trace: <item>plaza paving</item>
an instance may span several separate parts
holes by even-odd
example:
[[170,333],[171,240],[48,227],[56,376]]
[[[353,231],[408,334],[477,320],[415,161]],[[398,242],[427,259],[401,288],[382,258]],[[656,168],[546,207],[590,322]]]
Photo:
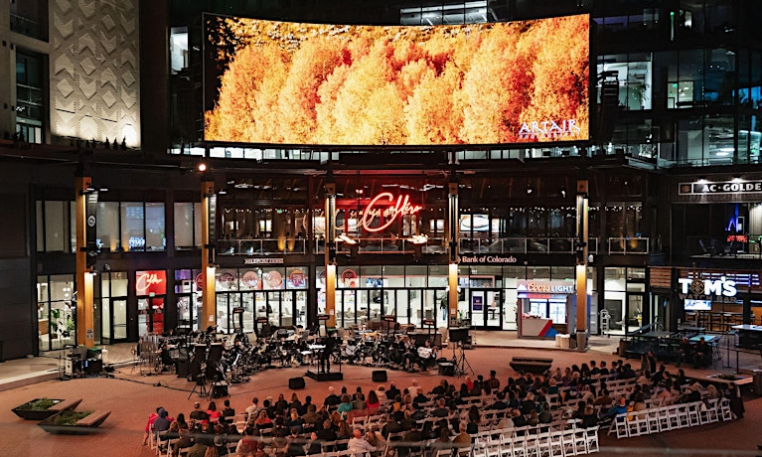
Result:
[[[208,402],[194,394],[189,397],[194,384],[173,375],[144,376],[130,364],[118,366],[112,379],[103,377],[66,380],[58,380],[55,359],[38,358],[30,360],[10,361],[0,365],[0,385],[12,377],[8,373],[15,373],[17,383],[20,371],[28,370],[31,375],[36,368],[39,375],[52,375],[56,378],[0,391],[0,448],[3,456],[49,456],[72,457],[135,456],[147,457],[155,454],[147,447],[141,445],[146,417],[159,406],[166,408],[173,416],[180,412],[189,413],[195,401]],[[617,440],[611,436],[601,435],[601,455],[630,455],[634,453],[644,457],[671,454],[694,455],[755,455],[756,444],[762,441],[759,431],[762,424],[762,399],[749,393],[745,395],[746,417],[740,421],[714,424],[628,439]],[[49,435],[31,421],[21,421],[10,411],[13,407],[38,397],[64,398],[83,398],[79,410],[112,410],[111,414],[98,434],[83,437],[79,436]],[[538,356],[553,358],[553,365],[564,367],[594,359],[611,361],[618,358],[610,349],[617,341],[592,341],[591,351],[582,352],[514,347],[485,347],[488,337],[483,335],[477,348],[465,351],[467,360],[476,373],[487,375],[490,369],[496,369],[502,381],[515,374],[508,364],[512,356]],[[289,398],[288,379],[305,374],[305,368],[269,369],[254,375],[248,383],[232,385],[229,390],[232,406],[238,410],[246,408],[254,395],[262,399],[284,392]],[[316,403],[322,403],[329,385],[345,385],[352,391],[359,385],[366,391],[378,386],[371,379],[372,367],[343,365],[344,381],[319,383],[306,378],[306,389],[297,391],[301,399],[310,394]],[[423,374],[388,370],[389,380],[401,388],[409,386],[414,379],[427,391],[440,381],[435,369]],[[734,371],[720,366],[707,370],[685,369],[687,375],[697,377],[721,371]],[[746,362],[759,363],[759,355],[744,354]],[[113,359],[126,349],[112,348]],[[447,348],[442,355],[450,358],[453,352]],[[668,365],[668,371],[676,372],[674,365]],[[459,385],[458,378],[447,378]],[[639,361],[630,360],[636,367]]]

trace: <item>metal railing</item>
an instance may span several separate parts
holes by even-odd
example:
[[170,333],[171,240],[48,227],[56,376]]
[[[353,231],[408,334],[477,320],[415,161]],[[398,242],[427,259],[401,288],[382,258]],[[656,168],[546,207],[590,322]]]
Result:
[[621,254],[626,255],[631,254],[635,255],[636,254],[640,255],[649,254],[649,238],[641,237],[610,237],[608,240],[608,254],[612,255]]
[[256,255],[279,254],[299,254],[303,255],[307,253],[306,243],[307,239],[289,239],[267,238],[260,238],[256,239],[244,239],[222,240],[217,240],[217,255]]
[[[467,254],[484,253],[507,254],[575,254],[574,242],[575,237],[510,237],[489,240],[461,238],[460,247],[460,252]],[[591,254],[597,254],[598,250],[598,242],[597,238],[588,238],[588,252]]]
[[42,34],[42,29],[39,23],[19,15],[12,13],[10,15],[10,31],[34,38],[40,39],[44,38]]

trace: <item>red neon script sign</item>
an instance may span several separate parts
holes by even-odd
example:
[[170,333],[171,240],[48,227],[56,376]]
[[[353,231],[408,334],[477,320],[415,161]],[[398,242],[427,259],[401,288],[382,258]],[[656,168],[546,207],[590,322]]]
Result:
[[[369,232],[380,232],[385,230],[393,224],[397,219],[407,215],[414,215],[422,210],[422,206],[411,204],[409,195],[399,195],[395,201],[394,196],[389,192],[382,192],[372,199],[363,212],[361,223],[362,228]],[[371,227],[371,223],[377,218],[383,217],[384,221],[377,227]]]
[[136,283],[135,288],[138,293],[142,295],[153,292],[158,295],[162,295],[166,292],[165,281],[166,275],[165,271],[144,271],[136,273]]

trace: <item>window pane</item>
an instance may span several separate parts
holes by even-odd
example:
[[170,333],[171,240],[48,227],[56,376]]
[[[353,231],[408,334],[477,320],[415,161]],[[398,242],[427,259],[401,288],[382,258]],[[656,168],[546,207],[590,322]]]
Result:
[[185,249],[192,248],[194,243],[193,236],[194,221],[193,208],[193,203],[174,203],[174,210],[175,242],[175,249]]
[[152,251],[162,251],[166,248],[165,225],[164,203],[146,203],[145,209],[146,213],[146,249]]
[[69,204],[69,217],[68,215],[69,223],[69,241],[70,239],[69,249],[71,253],[76,253],[76,202],[72,201]]
[[111,251],[117,251],[120,245],[118,234],[119,223],[118,208],[118,203],[114,202],[99,202],[96,213],[97,221],[96,231],[98,242],[102,249],[107,249]]
[[36,214],[37,248],[37,252],[44,252],[45,248],[44,242],[45,242],[44,238],[45,232],[44,228],[43,207],[43,202],[37,200],[36,205]]
[[121,205],[121,244],[123,249],[130,251],[145,251],[144,214],[143,203],[139,202],[123,202]]
[[65,218],[66,213],[65,206],[67,202],[53,201],[48,201],[45,205],[45,232],[46,248],[48,252],[63,252],[65,249],[65,241],[68,237],[67,228],[69,223]]
[[194,235],[194,242],[195,246],[200,248],[202,245],[201,239],[202,227],[202,212],[201,203],[194,203],[194,222],[195,226]]

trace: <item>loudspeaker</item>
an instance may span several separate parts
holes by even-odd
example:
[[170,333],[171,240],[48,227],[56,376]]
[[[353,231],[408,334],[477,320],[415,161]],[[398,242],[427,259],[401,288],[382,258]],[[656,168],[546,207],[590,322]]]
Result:
[[176,361],[176,370],[178,378],[187,378],[190,373],[190,367],[187,358],[181,358]]
[[387,382],[387,374],[386,370],[376,370],[372,372],[372,381],[375,382]]
[[438,365],[438,371],[439,375],[446,376],[454,376],[455,372],[453,363],[448,362],[439,362]]
[[305,387],[305,382],[303,377],[296,377],[294,378],[290,378],[289,381],[289,389],[294,390],[304,389]]

